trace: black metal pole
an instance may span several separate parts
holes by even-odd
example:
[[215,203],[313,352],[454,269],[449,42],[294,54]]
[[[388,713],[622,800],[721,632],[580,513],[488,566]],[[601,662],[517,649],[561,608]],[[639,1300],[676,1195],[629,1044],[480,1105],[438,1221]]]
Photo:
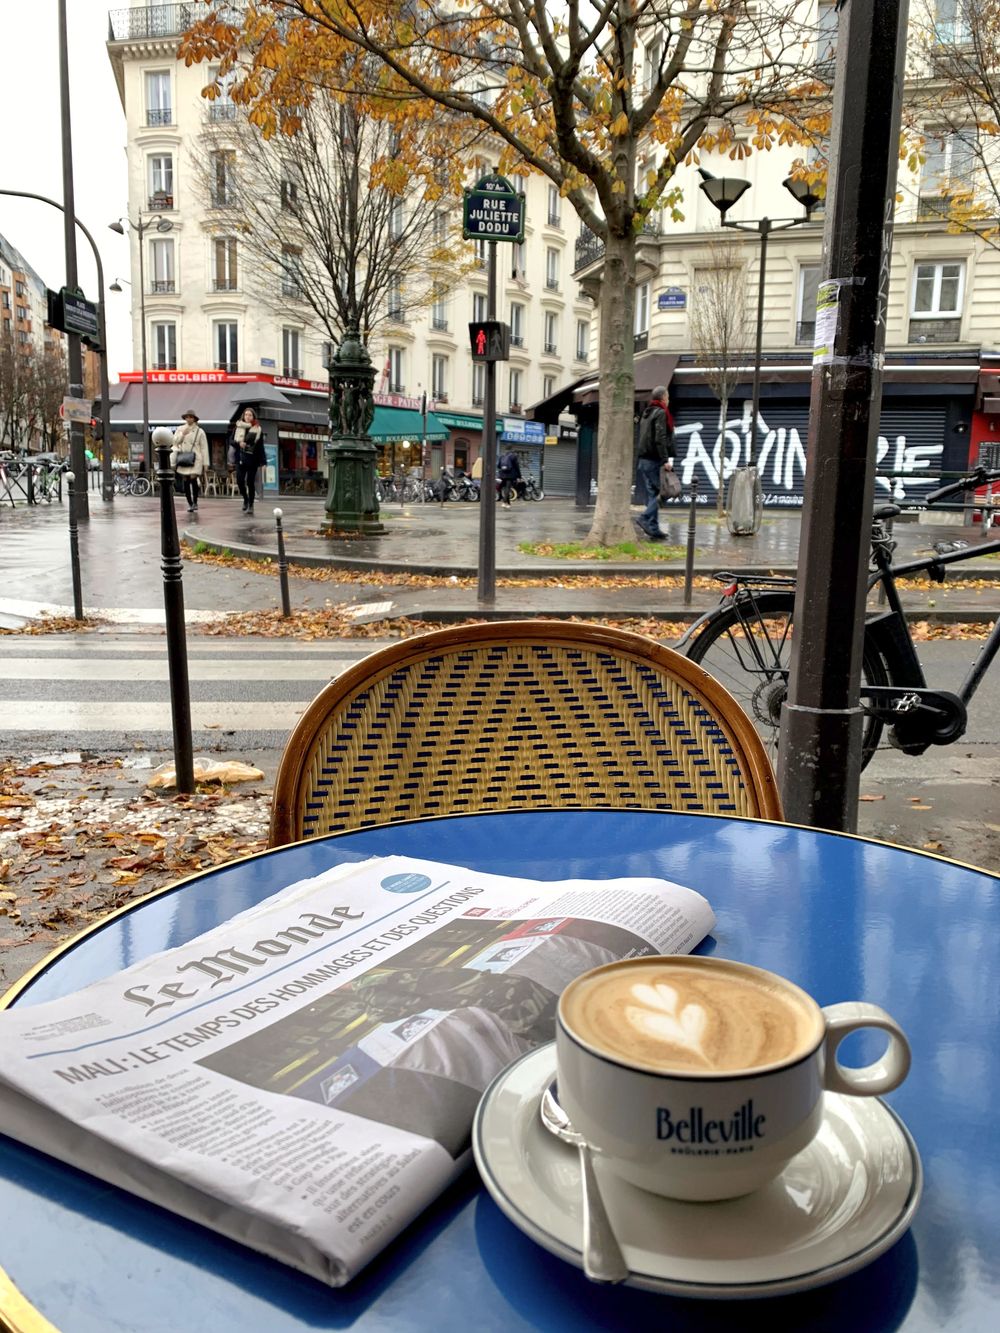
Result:
[[148,366],[145,303],[144,256],[144,235],[146,227],[140,214],[138,223],[134,224],[138,237],[138,264],[140,295],[142,396],[143,428],[143,466],[148,476],[152,469],[152,446],[150,432],[148,396]]
[[771,220],[765,217],[757,223],[760,237],[759,275],[754,370],[752,388],[752,416],[749,446],[748,466],[754,467],[757,456],[757,439],[759,412],[765,294],[767,256],[769,235],[771,230]]
[[830,174],[810,406],[810,421],[789,696],[782,713],[779,758],[783,808],[789,821],[843,831],[856,829],[862,729],[859,689],[880,400],[905,47],[908,0],[854,0],[840,11]]
[[82,621],[84,616],[77,519],[74,501],[75,479],[73,472],[66,472],[66,478],[69,494],[69,525],[71,568],[74,603],[74,616],[77,621]]
[[[481,481],[480,502],[478,600],[482,602],[494,602],[496,586],[496,489],[495,480],[497,464],[496,427],[496,362],[491,360],[485,363],[485,394],[483,432],[483,473]],[[487,319],[495,321],[497,305],[497,242],[491,240],[488,244],[488,270]]]
[[291,609],[288,579],[288,567],[285,548],[282,520],[284,512],[279,508],[275,508],[273,512],[276,523],[278,558],[278,567],[283,617],[288,618],[291,614]]
[[185,627],[182,564],[174,504],[174,472],[170,465],[172,434],[166,427],[156,431],[157,475],[160,491],[162,569],[176,784],[178,792],[194,792],[194,783],[191,710]]
[[698,484],[697,477],[692,476],[690,484],[690,496],[688,520],[686,558],[685,567],[684,604],[690,606],[692,599],[696,527],[697,497]]
[[[64,225],[67,290],[78,291],[78,275],[75,228],[75,213],[66,12],[66,0],[58,0],[59,83],[60,87]],[[70,396],[83,397],[83,374],[81,340],[78,334],[66,333],[69,388]],[[70,464],[77,476],[86,476],[87,466],[83,431],[80,423],[70,422]],[[89,500],[85,486],[73,489],[78,521],[89,519]]]

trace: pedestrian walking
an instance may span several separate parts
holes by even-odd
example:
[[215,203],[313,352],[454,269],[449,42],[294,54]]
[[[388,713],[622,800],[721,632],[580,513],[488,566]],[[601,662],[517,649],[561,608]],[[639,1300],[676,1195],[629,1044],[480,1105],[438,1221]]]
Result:
[[262,429],[252,409],[247,407],[234,428],[233,439],[236,452],[236,468],[237,484],[243,499],[243,512],[253,513],[258,469],[266,463]]
[[638,499],[645,502],[644,512],[635,522],[647,536],[656,541],[667,540],[659,525],[660,475],[662,466],[672,469],[676,451],[673,420],[667,401],[667,390],[665,386],[658,386],[653,389],[651,398],[640,418],[638,437],[637,482]]
[[512,448],[502,455],[499,465],[500,489],[500,500],[506,507],[510,507],[512,489],[516,489],[516,483],[521,480],[520,462],[516,453]]
[[209,449],[206,435],[195,412],[190,410],[183,414],[182,423],[175,433],[170,457],[171,465],[183,481],[184,492],[188,505],[188,512],[197,511],[200,488],[209,467]]

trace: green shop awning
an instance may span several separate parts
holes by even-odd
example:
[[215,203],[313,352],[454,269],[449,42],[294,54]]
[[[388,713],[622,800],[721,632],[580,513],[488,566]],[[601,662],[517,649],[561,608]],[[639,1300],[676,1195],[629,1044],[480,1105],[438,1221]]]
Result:
[[443,412],[438,411],[435,415],[441,424],[450,429],[472,431],[481,431],[483,427],[483,421],[482,417],[467,414]]
[[[385,443],[403,441],[420,442],[423,437],[423,415],[417,410],[377,405],[369,434],[372,439]],[[434,413],[428,412],[426,438],[430,441],[439,442],[448,439],[448,432]]]

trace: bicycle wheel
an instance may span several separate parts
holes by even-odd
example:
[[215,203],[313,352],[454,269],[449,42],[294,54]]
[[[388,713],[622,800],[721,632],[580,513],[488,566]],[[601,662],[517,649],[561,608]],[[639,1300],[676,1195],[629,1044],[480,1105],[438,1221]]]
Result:
[[[689,658],[699,664],[731,693],[754,723],[774,764],[777,758],[781,706],[786,697],[792,647],[794,593],[766,592],[757,594],[753,601],[720,608],[686,651]],[[883,686],[889,683],[882,657],[866,638],[863,648],[862,685]],[[862,767],[866,766],[877,748],[883,724],[876,716],[865,714],[862,736]]]
[[146,477],[141,475],[135,477],[132,482],[131,489],[132,494],[138,496],[146,496],[150,493],[151,487],[150,480]]

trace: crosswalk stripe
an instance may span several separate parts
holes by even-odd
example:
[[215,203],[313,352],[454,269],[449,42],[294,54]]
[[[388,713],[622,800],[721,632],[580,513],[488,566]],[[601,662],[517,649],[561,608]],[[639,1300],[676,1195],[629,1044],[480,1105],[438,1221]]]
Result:
[[[171,731],[171,716],[169,702],[98,703],[79,700],[0,702],[0,731],[51,733],[123,732],[129,733]],[[192,727],[193,731],[278,731],[292,729],[307,705],[307,701],[224,701],[197,702],[191,705]]]

